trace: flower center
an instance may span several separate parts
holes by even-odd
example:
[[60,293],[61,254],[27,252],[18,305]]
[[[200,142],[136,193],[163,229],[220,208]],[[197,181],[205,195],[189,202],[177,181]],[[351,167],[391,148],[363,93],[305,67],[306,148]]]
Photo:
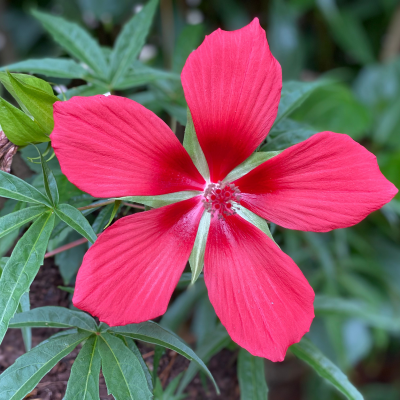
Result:
[[207,187],[204,193],[203,205],[206,211],[210,212],[213,218],[216,213],[219,219],[225,219],[225,217],[230,216],[236,213],[236,208],[237,204],[240,204],[240,190],[232,183],[227,183],[219,181],[218,183],[210,183]]

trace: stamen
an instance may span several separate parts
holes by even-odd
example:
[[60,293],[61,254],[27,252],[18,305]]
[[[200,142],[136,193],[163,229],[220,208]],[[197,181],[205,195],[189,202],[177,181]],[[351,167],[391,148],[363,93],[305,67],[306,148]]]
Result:
[[228,183],[220,181],[217,183],[210,183],[204,192],[204,196],[203,203],[204,207],[207,211],[211,213],[213,218],[216,213],[219,219],[225,219],[225,217],[230,216],[236,214],[237,204],[240,204],[240,190],[232,183]]

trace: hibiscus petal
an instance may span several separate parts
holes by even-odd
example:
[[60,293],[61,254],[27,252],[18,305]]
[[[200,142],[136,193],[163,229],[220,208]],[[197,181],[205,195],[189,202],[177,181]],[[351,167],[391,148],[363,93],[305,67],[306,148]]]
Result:
[[299,341],[308,330],[314,317],[313,307],[314,293],[303,274],[290,257],[283,253],[270,238],[254,226],[237,215],[233,215],[223,221],[213,218],[210,228],[206,249],[204,275],[210,299],[218,316],[233,340],[256,356],[264,357],[274,361],[283,361],[288,346]]
[[276,117],[282,84],[281,69],[280,65],[270,52],[265,33],[256,17],[252,23],[237,31],[227,32],[219,29],[206,37],[202,45],[190,55],[182,71],[182,82],[187,102],[191,112],[198,139],[208,163],[212,182],[222,180],[230,171],[249,157],[267,135]]
[[380,172],[375,156],[347,135],[330,132],[321,132],[302,142],[287,149],[280,154],[268,160],[235,182],[241,191],[241,205],[266,219],[286,228],[308,231],[324,232],[334,229],[348,227],[358,223],[370,213],[380,208],[392,199],[398,190]]
[[187,190],[202,190],[205,182],[185,150],[168,126],[152,112],[132,100],[116,96],[106,96],[101,95],[90,97],[75,97],[68,101],[54,103],[55,126],[51,136],[52,144],[64,174],[79,188],[96,197],[118,197],[136,195],[158,195]]
[[132,215],[121,219],[105,230],[86,254],[78,273],[73,301],[75,306],[97,317],[111,326],[139,323],[160,316],[166,311],[169,301],[188,260],[194,243],[198,226],[204,209],[200,201],[200,196],[157,209]]

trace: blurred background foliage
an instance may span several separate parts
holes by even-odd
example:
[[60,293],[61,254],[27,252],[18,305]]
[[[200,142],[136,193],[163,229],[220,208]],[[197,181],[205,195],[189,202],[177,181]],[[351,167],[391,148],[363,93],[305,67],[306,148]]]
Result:
[[[284,80],[314,81],[318,78],[329,78],[329,84],[321,85],[284,121],[285,127],[276,125],[263,149],[268,150],[282,149],[320,130],[330,130],[348,134],[376,154],[382,173],[400,188],[400,1],[394,0],[161,0],[151,31],[138,59],[146,66],[179,74],[190,51],[198,46],[205,36],[219,27],[228,30],[241,28],[257,16],[266,31],[272,52],[282,65]],[[295,232],[272,226],[275,238],[284,251],[288,253],[303,270],[319,297],[315,320],[309,336],[318,347],[347,373],[368,400],[398,400],[400,395],[400,200],[399,194],[393,201],[355,227],[323,234]],[[0,66],[7,65],[30,58],[65,57],[66,53],[46,33],[41,25],[29,12],[33,8],[57,15],[79,24],[97,38],[105,54],[109,54],[122,26],[142,8],[142,2],[133,0],[9,0],[0,0]],[[179,289],[162,323],[193,343],[198,354],[207,360],[224,348],[235,348],[223,331],[219,332],[214,312],[208,301],[204,285],[201,280],[191,290]],[[140,102],[157,113],[169,123],[181,139],[186,119],[186,106],[179,79],[155,79],[145,84],[140,83],[121,89],[112,89],[115,93],[127,96]],[[290,354],[283,365],[267,363],[266,370],[271,399],[331,400],[341,398],[332,388],[298,365],[292,366]],[[66,284],[72,283],[87,245],[58,255],[57,261]],[[52,165],[65,200],[77,205],[83,200],[82,193],[64,179],[54,158]],[[87,85],[85,79],[44,78],[57,86],[61,92]],[[50,249],[77,239],[75,234],[68,231],[52,237]],[[104,93],[108,87],[94,83],[86,94]],[[0,255],[4,255],[15,238],[0,242]],[[9,201],[0,213],[5,214],[15,205]],[[24,160],[30,155],[31,149],[25,148],[22,152]],[[180,385],[191,378],[186,374]],[[36,174],[35,165],[29,164]]]

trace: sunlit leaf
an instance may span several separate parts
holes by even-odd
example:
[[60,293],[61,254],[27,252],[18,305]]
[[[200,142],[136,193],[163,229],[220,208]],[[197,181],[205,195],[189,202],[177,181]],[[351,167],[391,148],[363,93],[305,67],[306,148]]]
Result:
[[22,111],[12,105],[0,97],[0,115],[1,127],[7,137],[10,141],[18,146],[25,146],[31,143],[38,143],[51,141],[49,137],[40,126]]

